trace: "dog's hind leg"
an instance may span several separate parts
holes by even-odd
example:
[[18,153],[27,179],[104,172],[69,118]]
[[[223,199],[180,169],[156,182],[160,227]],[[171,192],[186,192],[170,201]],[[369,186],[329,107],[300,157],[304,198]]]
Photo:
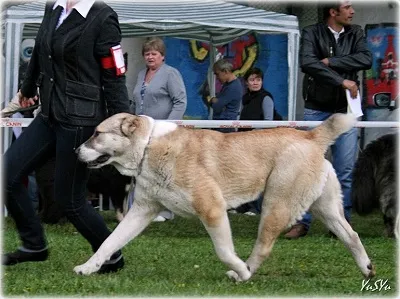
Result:
[[78,274],[88,275],[98,271],[103,264],[105,262],[110,259],[111,255],[115,252],[119,250],[138,235],[151,223],[154,218],[163,208],[156,203],[140,200],[136,198],[132,207],[127,214],[107,239],[102,244],[93,256],[84,264],[75,267],[74,271]]
[[326,183],[324,187],[322,195],[312,204],[310,209],[312,213],[322,221],[327,227],[331,231],[341,240],[350,251],[364,276],[369,278],[375,276],[375,270],[361,242],[357,233],[352,228],[346,220],[344,216],[341,191],[339,182],[333,169],[331,164],[327,161],[326,165],[329,165],[329,171]]

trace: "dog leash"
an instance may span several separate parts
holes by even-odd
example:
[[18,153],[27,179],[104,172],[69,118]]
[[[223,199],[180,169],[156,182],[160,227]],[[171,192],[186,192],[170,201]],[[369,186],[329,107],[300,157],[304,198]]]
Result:
[[13,110],[6,112],[2,112],[2,114],[11,116],[12,115],[16,113],[26,112],[27,111],[34,110],[40,107],[40,104],[36,104],[28,107],[23,107]]

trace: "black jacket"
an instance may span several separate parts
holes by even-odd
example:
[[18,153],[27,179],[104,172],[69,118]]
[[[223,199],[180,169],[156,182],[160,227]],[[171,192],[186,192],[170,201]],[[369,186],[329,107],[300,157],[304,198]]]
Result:
[[[262,105],[263,101],[266,96],[270,97],[273,101],[273,95],[267,91],[263,87],[258,91],[248,91],[242,98],[242,105],[243,107],[240,116],[240,120],[264,120],[264,113]],[[273,115],[273,120],[282,120],[282,118],[278,112],[274,108]],[[237,131],[250,131],[254,129],[252,129],[242,128]]]
[[[302,32],[300,50],[300,64],[302,71],[306,74],[303,83],[303,96],[305,100],[305,108],[329,112],[346,112],[347,108],[347,103],[344,88],[341,86],[344,79],[351,80],[357,82],[357,72],[361,70],[366,70],[370,68],[372,64],[372,56],[370,52],[367,48],[363,32],[360,26],[356,25],[345,26],[345,31],[340,36],[337,43],[332,33],[324,22],[305,27]],[[320,61],[325,58],[329,58],[329,66],[326,66]]]
[[107,5],[103,2],[95,2],[85,19],[74,9],[57,30],[55,28],[62,10],[60,6],[53,10],[54,2],[47,2],[43,21],[38,32],[31,60],[29,64],[26,77],[20,90],[24,96],[31,97],[35,95],[38,85],[40,90],[41,112],[44,117],[50,117],[59,122],[79,126],[96,126],[107,117],[118,112],[129,112],[129,102],[125,80],[125,75],[117,76],[114,68],[104,69],[101,65],[101,58],[110,55],[110,48],[121,43],[121,33],[116,13]]
[[[270,97],[273,101],[273,95],[264,89],[262,88],[258,91],[248,91],[242,98],[242,105],[243,107],[240,116],[240,120],[264,120],[264,115],[262,105],[263,101],[266,96]],[[282,118],[274,108],[273,115],[273,120],[282,120]]]

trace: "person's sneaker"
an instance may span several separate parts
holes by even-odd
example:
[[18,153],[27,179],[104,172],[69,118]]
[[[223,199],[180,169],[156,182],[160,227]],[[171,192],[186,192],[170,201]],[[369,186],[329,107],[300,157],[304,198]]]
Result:
[[118,251],[112,255],[110,259],[111,260],[106,261],[101,267],[98,272],[100,274],[104,274],[109,273],[116,272],[123,268],[124,266],[124,259],[122,255],[121,251]]
[[153,219],[153,222],[164,222],[168,219],[160,215],[157,216],[157,217]]
[[47,260],[48,256],[48,250],[46,249],[42,251],[37,252],[33,252],[23,251],[19,249],[17,251],[9,253],[4,254],[2,258],[2,264],[6,266],[13,265],[18,264],[16,263],[30,262],[34,262],[43,261]]
[[297,239],[304,236],[308,233],[308,231],[307,227],[303,224],[296,224],[292,226],[292,228],[283,236],[287,239]]
[[245,215],[252,216],[256,216],[257,214],[251,211],[248,211],[243,214]]

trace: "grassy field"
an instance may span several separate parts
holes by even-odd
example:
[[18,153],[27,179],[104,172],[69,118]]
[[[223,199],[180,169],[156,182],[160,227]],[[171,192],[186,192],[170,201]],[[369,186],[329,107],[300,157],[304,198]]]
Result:
[[[377,276],[368,283],[363,278],[350,254],[339,240],[330,238],[321,223],[315,221],[308,236],[297,240],[286,240],[281,237],[277,241],[270,257],[247,283],[234,283],[225,276],[226,268],[217,258],[210,239],[199,221],[195,219],[176,218],[172,221],[161,223],[153,223],[135,240],[127,245],[123,250],[126,263],[124,269],[117,273],[105,275],[79,276],[72,271],[73,267],[86,261],[91,255],[89,246],[70,224],[45,226],[50,249],[50,257],[47,261],[38,263],[26,263],[3,268],[3,296],[118,296],[141,297],[163,296],[174,297],[201,296],[233,296],[256,297],[287,296],[374,296],[394,297],[398,293],[397,274],[396,241],[382,236],[383,222],[379,214],[362,218],[354,215],[353,224],[377,270]],[[259,216],[230,215],[237,254],[244,259],[249,255],[255,240]],[[3,224],[3,251],[13,250],[20,244],[12,221],[8,217]],[[102,212],[110,228],[115,228],[116,223],[112,212]]]

